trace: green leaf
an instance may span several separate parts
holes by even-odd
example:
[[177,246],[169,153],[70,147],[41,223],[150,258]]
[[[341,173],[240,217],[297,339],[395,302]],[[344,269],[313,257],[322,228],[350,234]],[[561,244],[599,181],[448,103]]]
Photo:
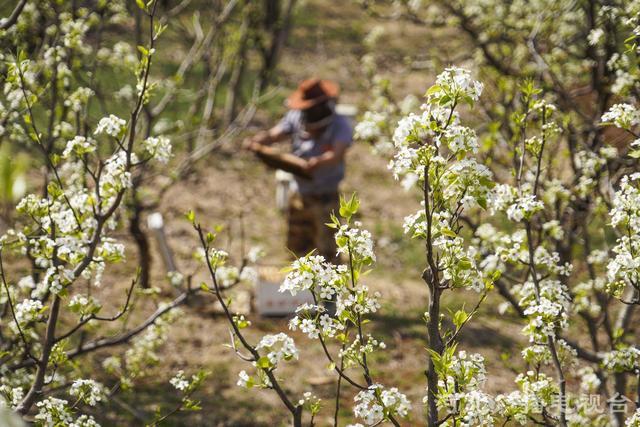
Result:
[[439,101],[439,105],[441,106],[445,105],[451,101],[451,97],[448,95],[444,95]]
[[440,229],[442,234],[448,237],[455,238],[457,237],[456,233],[451,230],[447,228]]
[[428,96],[436,93],[441,91],[443,89],[438,85],[434,85],[430,87],[425,94],[425,96]]
[[264,356],[263,356],[259,358],[257,362],[256,362],[258,367],[264,369],[269,369],[273,366],[272,365],[268,357]]
[[240,319],[235,323],[237,323],[237,327],[240,329],[244,329],[248,327],[250,324],[250,322],[248,320],[244,319]]
[[56,182],[52,181],[47,185],[47,189],[48,195],[55,199],[62,195],[62,191]]
[[462,270],[467,270],[471,269],[472,265],[471,260],[467,258],[463,258],[459,260],[458,264],[459,268],[464,269]]
[[467,313],[463,310],[457,310],[453,317],[453,321],[454,325],[458,328],[460,328],[468,318],[468,313]]
[[624,329],[620,328],[615,328],[613,332],[613,337],[617,339],[623,336],[624,334]]
[[348,338],[346,334],[345,333],[341,333],[336,336],[336,339],[340,342],[344,343],[346,342]]
[[483,197],[481,197],[477,199],[478,204],[482,209],[486,210],[487,208],[487,200]]

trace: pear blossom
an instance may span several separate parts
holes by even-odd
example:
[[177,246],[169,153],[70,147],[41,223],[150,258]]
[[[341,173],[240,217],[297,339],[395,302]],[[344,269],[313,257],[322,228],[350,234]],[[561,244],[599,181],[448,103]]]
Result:
[[126,124],[126,121],[112,114],[107,117],[102,118],[99,122],[94,132],[95,135],[104,134],[114,137],[118,138],[125,128]]
[[183,370],[179,370],[174,377],[170,380],[170,384],[175,388],[180,391],[183,391],[187,389],[189,385],[189,381],[185,378]]
[[270,334],[263,337],[256,347],[257,350],[262,350],[267,352],[266,356],[267,356],[272,365],[276,365],[283,360],[298,359],[298,351],[292,338],[283,333],[279,333],[274,335]]
[[640,112],[632,105],[625,103],[620,103],[612,106],[606,113],[602,115],[602,123],[611,123],[620,128],[628,130],[637,125],[640,124]]
[[144,140],[142,144],[146,152],[154,158],[159,162],[163,164],[167,164],[172,156],[172,147],[169,138],[162,136],[157,137],[150,137]]
[[393,416],[406,417],[411,408],[411,404],[404,394],[400,393],[397,388],[384,389],[383,385],[377,384],[373,384],[366,390],[360,391],[355,397],[354,415],[364,421],[366,425],[372,426],[379,423],[390,415]]
[[95,406],[98,402],[102,401],[106,398],[104,386],[92,379],[79,379],[74,381],[69,391],[70,395],[82,400],[82,401],[91,406]]

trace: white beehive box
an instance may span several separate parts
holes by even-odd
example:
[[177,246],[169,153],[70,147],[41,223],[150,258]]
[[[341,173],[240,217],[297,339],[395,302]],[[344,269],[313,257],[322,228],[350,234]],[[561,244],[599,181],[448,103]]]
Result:
[[294,314],[297,307],[305,303],[313,304],[313,297],[309,291],[299,292],[294,296],[287,292],[282,293],[278,290],[284,277],[279,268],[271,266],[259,267],[259,279],[256,288],[254,303],[257,313],[262,316],[284,316]]

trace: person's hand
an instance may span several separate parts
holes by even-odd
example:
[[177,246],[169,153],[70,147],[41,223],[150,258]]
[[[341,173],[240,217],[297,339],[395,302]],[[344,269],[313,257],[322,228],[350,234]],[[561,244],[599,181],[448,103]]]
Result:
[[262,145],[255,141],[255,137],[248,137],[243,140],[242,144],[242,148],[249,151],[254,152],[259,151],[259,150],[261,146]]
[[242,144],[243,148],[253,152],[259,151],[262,145],[267,145],[271,143],[272,139],[268,131],[262,131],[254,135],[245,139]]
[[317,157],[312,157],[307,160],[305,165],[304,167],[305,171],[310,172],[312,172],[317,168],[319,161]]

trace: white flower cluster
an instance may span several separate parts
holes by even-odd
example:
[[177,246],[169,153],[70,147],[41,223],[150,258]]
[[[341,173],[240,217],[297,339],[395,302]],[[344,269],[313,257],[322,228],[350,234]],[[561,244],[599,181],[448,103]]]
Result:
[[266,255],[266,253],[264,249],[260,246],[254,246],[249,249],[249,250],[246,256],[248,262],[252,263],[256,263],[257,262]]
[[90,50],[83,50],[86,49],[91,49],[85,45],[84,40],[85,33],[89,30],[89,25],[85,20],[77,19],[73,19],[71,15],[65,12],[61,14],[61,21],[60,28],[63,35],[63,42],[65,47],[90,53]]
[[453,288],[467,288],[479,292],[484,289],[485,285],[481,274],[478,269],[474,259],[472,251],[466,248],[464,244],[464,239],[458,236],[453,238],[443,235],[433,240],[433,247],[439,250],[440,256],[438,263],[438,268],[442,271],[444,280]]
[[519,304],[525,309],[524,313],[528,319],[528,324],[523,330],[530,338],[530,342],[546,342],[549,336],[554,337],[557,330],[565,329],[568,325],[569,312],[571,305],[571,300],[566,286],[557,280],[546,279],[539,281],[539,296],[536,296],[535,284],[529,280],[516,290],[521,297]]
[[180,391],[183,391],[187,389],[189,385],[189,381],[185,378],[183,370],[179,370],[173,378],[171,378],[170,383],[173,387]]
[[630,346],[625,348],[621,348],[604,354],[602,365],[606,368],[605,369],[615,372],[632,372],[640,368],[640,349]]
[[73,422],[73,418],[69,410],[67,401],[53,397],[49,397],[44,400],[37,403],[38,412],[35,419],[44,425],[50,426],[59,425],[68,425]]
[[528,425],[531,416],[541,413],[544,408],[547,408],[554,404],[558,394],[558,387],[551,378],[542,373],[537,373],[529,371],[525,374],[519,374],[515,380],[521,389],[506,395],[498,395],[495,400],[499,406],[501,414],[505,417],[509,417],[521,425]]
[[249,376],[245,370],[241,370],[238,375],[239,377],[237,382],[236,385],[240,387],[248,389],[252,387],[253,385],[252,379],[251,376]]
[[406,189],[411,188],[416,181],[416,177],[418,177],[424,172],[415,170],[418,162],[419,154],[418,149],[411,147],[403,147],[394,154],[393,159],[389,161],[388,168],[393,172],[394,179],[398,180],[402,177],[410,176],[411,177],[406,185],[403,185]]
[[107,117],[102,118],[99,122],[94,132],[95,135],[104,134],[117,138],[120,137],[126,126],[126,121],[112,114]]
[[350,345],[339,351],[339,357],[344,359],[344,369],[356,366],[362,366],[364,357],[372,353],[378,349],[386,349],[386,343],[379,341],[368,334],[364,339],[364,343],[359,339],[354,339]]
[[430,111],[426,111],[419,115],[412,113],[400,119],[394,132],[392,140],[396,148],[406,147],[412,144],[424,142],[425,138],[432,135],[432,133],[429,127]]
[[[424,201],[421,201],[421,205],[424,206],[414,214],[406,216],[403,222],[403,230],[405,234],[409,234],[413,238],[425,238],[427,231],[427,223],[425,218]],[[436,225],[440,222],[436,219],[433,221]],[[439,211],[433,215],[440,215]]]
[[486,371],[484,363],[484,357],[477,353],[470,354],[465,351],[460,351],[455,355],[453,356],[450,369],[448,372],[449,375],[447,381],[453,380],[452,384],[456,384],[460,387],[464,387],[468,389],[476,389],[482,386],[486,380]]
[[354,129],[354,137],[359,140],[370,141],[378,140],[383,134],[383,130],[386,124],[386,117],[384,114],[377,112],[367,111],[356,125]]
[[354,412],[355,416],[362,419],[366,425],[372,426],[378,424],[382,421],[390,416],[394,416],[406,417],[411,409],[411,404],[404,394],[400,393],[398,389],[394,387],[387,390],[380,384],[374,384],[367,389],[359,392],[353,400],[357,403],[354,407]]
[[615,254],[607,263],[608,292],[617,298],[621,298],[627,284],[640,283],[640,236],[635,232],[640,226],[640,192],[638,185],[640,178],[640,172],[622,177],[620,189],[614,194],[613,205],[610,214],[612,227],[624,227],[625,231],[621,234],[612,250]]
[[578,313],[582,312],[587,313],[594,317],[600,316],[602,310],[601,306],[597,303],[597,293],[603,292],[605,289],[605,278],[597,277],[596,279],[578,283],[578,284],[573,287],[573,310]]
[[[207,260],[214,270],[218,268],[223,265],[224,265],[229,256],[229,255],[226,251],[213,248],[209,248],[207,256]],[[204,257],[204,250],[203,253],[198,255]]]
[[616,246],[611,250],[615,253],[615,257],[611,258],[607,265],[607,277],[609,281],[607,285],[607,291],[617,298],[622,298],[627,283],[638,283],[640,276],[640,237],[636,234],[629,236],[622,236],[618,238]]
[[134,48],[129,43],[122,41],[118,41],[110,49],[106,47],[101,48],[97,53],[98,58],[103,61],[107,62],[113,66],[127,68],[133,68],[138,62]]
[[194,385],[198,383],[200,379],[197,375],[193,374],[190,380],[186,377],[183,370],[179,370],[174,377],[170,379],[170,383],[176,390],[180,391],[185,392],[194,387]]
[[293,339],[283,333],[272,335],[265,335],[261,340],[256,347],[256,349],[266,351],[266,355],[271,363],[273,365],[277,365],[280,361],[285,360],[285,361],[298,358],[298,352]]
[[637,409],[633,414],[632,416],[628,418],[625,422],[625,427],[640,427],[640,409]]
[[624,103],[613,105],[602,117],[602,122],[614,124],[616,126],[623,129],[629,130],[640,123],[640,113],[634,106]]
[[301,291],[310,289],[315,285],[326,288],[326,292],[330,295],[335,293],[335,288],[339,280],[339,276],[333,266],[325,261],[324,257],[317,255],[310,255],[297,259],[292,265],[291,270],[285,278],[279,289],[280,292],[289,292],[294,295]]
[[110,238],[104,238],[100,247],[96,251],[102,259],[112,262],[117,262],[122,260],[125,256],[125,248],[124,244],[117,242]]
[[453,153],[462,153],[466,152],[471,153],[476,153],[478,150],[478,143],[476,134],[474,130],[465,126],[455,124],[451,124],[444,130],[443,134],[438,137],[440,143],[444,143]]
[[[19,303],[15,307],[15,313],[16,319],[21,327],[24,327],[27,323],[35,321],[40,317],[42,313],[43,305],[40,300],[29,299],[25,299]],[[12,327],[16,324],[11,323]]]
[[162,136],[157,137],[150,137],[144,140],[142,144],[145,150],[148,154],[154,158],[159,162],[163,164],[167,164],[172,156],[172,146],[169,138]]
[[492,190],[489,195],[489,199],[490,213],[494,214],[497,212],[501,212],[506,211],[509,207],[517,198],[517,190],[513,186],[506,184],[497,184]]
[[[521,353],[523,360],[534,366],[553,363],[553,357],[548,344],[543,342],[536,342],[522,349]],[[576,364],[577,351],[572,347],[570,347],[566,341],[562,339],[557,339],[554,344],[556,354],[559,361],[567,368],[572,367]]]
[[96,313],[100,310],[101,306],[100,302],[96,300],[93,296],[89,296],[83,295],[78,294],[73,296],[69,301],[68,306],[70,310],[74,313],[78,314],[82,317],[87,315]]
[[254,268],[245,266],[242,271],[234,266],[227,266],[223,265],[216,268],[215,271],[215,276],[219,286],[222,288],[228,288],[240,282],[255,284],[258,279],[258,274]]
[[[437,404],[439,408],[458,413],[463,424],[468,426],[485,425],[490,425],[493,419],[492,414],[495,405],[492,397],[479,390],[485,381],[486,373],[483,356],[476,354],[469,354],[465,351],[461,351],[451,357],[442,357],[441,362],[440,376],[438,388]],[[429,396],[425,396],[422,402],[427,403]],[[445,422],[446,426],[453,425]]]
[[[606,165],[609,157],[611,153],[603,148],[600,153],[598,153],[588,150],[580,150],[575,153],[574,158],[575,167],[579,170],[579,179],[577,184],[573,187],[572,191],[576,193],[581,197],[585,197],[597,188],[599,184],[598,176]],[[615,152],[615,148],[611,147]]]
[[170,284],[174,287],[179,287],[184,283],[185,279],[184,275],[181,272],[177,271],[169,271],[167,274],[167,278]]
[[337,253],[352,257],[355,262],[362,263],[367,265],[375,262],[376,258],[373,248],[373,242],[371,234],[368,230],[361,229],[362,224],[358,221],[354,221],[353,226],[346,224],[342,225],[335,234],[335,238],[338,248]]
[[20,403],[24,397],[24,390],[20,387],[13,387],[7,384],[0,384],[0,408],[9,407],[15,409]]
[[94,95],[94,91],[89,88],[83,87],[79,87],[64,101],[64,105],[68,107],[75,112],[81,112],[83,108],[87,105],[89,98]]
[[120,151],[106,160],[103,170],[103,175],[100,181],[100,192],[102,197],[107,198],[108,202],[104,205],[111,205],[111,198],[115,197],[117,193],[127,188],[131,187],[132,183],[131,178],[131,173],[128,169],[128,163],[125,151]]
[[381,295],[378,291],[371,294],[368,287],[361,284],[359,287],[351,292],[347,293],[339,298],[336,305],[336,314],[339,315],[347,311],[360,314],[362,315],[376,312],[380,307],[378,299]]
[[469,71],[465,69],[456,67],[445,68],[447,69],[436,77],[436,84],[439,88],[439,90],[444,92],[453,98],[457,96],[463,98],[469,98],[474,101],[477,101],[482,93],[483,89],[483,85],[481,82],[473,80]]
[[69,391],[69,394],[91,406],[95,406],[98,402],[102,401],[106,398],[105,389],[103,385],[91,379],[79,379],[74,381]]
[[92,416],[82,415],[75,419],[66,400],[58,399],[53,397],[49,397],[36,404],[38,411],[35,417],[37,424],[45,426],[89,427],[100,427]]
[[605,35],[605,31],[601,28],[593,28],[587,37],[588,44],[592,46],[596,46],[600,45],[602,40]]
[[560,241],[564,238],[564,231],[559,221],[557,220],[550,220],[552,221],[545,222],[542,226],[542,228],[549,236],[555,240]]
[[443,193],[444,200],[453,200],[458,201],[465,208],[479,205],[485,209],[487,206],[487,199],[490,191],[493,187],[493,174],[486,166],[479,163],[474,159],[464,159],[455,163],[443,174],[442,179],[446,186]]
[[560,264],[560,255],[556,252],[551,252],[542,246],[538,246],[535,250],[534,255],[534,261],[541,270],[545,269],[550,272],[563,276],[569,276],[572,271],[572,265],[568,263]]
[[[468,71],[460,68],[448,68],[437,77],[436,83],[427,93],[427,102],[421,108],[421,114],[410,113],[399,120],[392,139],[396,149],[394,156],[389,165],[396,179],[404,177],[406,189],[423,178],[425,165],[434,164],[444,169],[447,160],[437,152],[446,146],[450,153],[460,158],[467,154],[476,152],[478,147],[477,138],[474,131],[459,124],[459,116],[454,110],[458,102],[473,103],[482,93],[482,84],[471,79]],[[471,164],[460,167],[478,171],[479,167],[471,168]]]
[[460,392],[453,395],[451,400],[456,402],[457,410],[460,414],[460,419],[455,421],[448,420],[441,425],[448,427],[456,425],[462,427],[488,427],[497,425],[494,415],[496,404],[493,397],[479,390],[473,390],[466,392]]
[[626,175],[621,178],[619,190],[615,192],[612,204],[613,206],[610,212],[611,222],[611,226],[616,227],[622,225],[630,228],[634,230],[640,229],[640,173],[635,173],[630,175]]
[[94,152],[96,149],[96,141],[90,138],[86,138],[82,136],[77,136],[68,141],[65,149],[63,152],[63,158],[69,158],[72,154],[78,157],[82,156],[88,153]]
[[600,379],[592,367],[584,367],[578,370],[578,375],[580,379],[581,377],[580,389],[588,393],[595,393],[602,383]]
[[[326,309],[318,306],[309,306],[303,305],[296,310],[299,314],[290,320],[289,327],[292,330],[300,330],[312,339],[317,339],[321,333],[323,337],[334,337],[339,333],[345,330],[345,325],[337,319],[326,313],[322,313]],[[319,313],[313,316],[313,312]]]
[[516,199],[514,203],[507,208],[507,216],[512,221],[518,222],[524,219],[527,220],[531,218],[533,214],[544,209],[544,203],[536,199],[536,195],[523,195]]

